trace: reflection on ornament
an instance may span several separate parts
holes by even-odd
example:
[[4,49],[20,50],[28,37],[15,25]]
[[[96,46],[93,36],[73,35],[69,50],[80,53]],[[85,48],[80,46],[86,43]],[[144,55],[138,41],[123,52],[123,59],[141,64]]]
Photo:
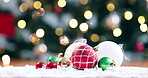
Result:
[[71,66],[71,60],[65,57],[61,57],[58,62],[58,66],[59,64],[60,66],[65,68]]
[[44,62],[38,62],[35,67],[37,69],[43,68],[45,64]]
[[95,67],[97,63],[97,58],[98,60],[96,52],[94,50],[91,46],[87,45],[82,45],[78,47],[77,47],[72,54],[71,60],[73,64],[73,68],[75,68],[79,70],[84,70],[86,68],[91,68]]
[[47,60],[47,62],[45,63],[53,62],[57,63],[59,59],[57,56],[50,56]]
[[69,40],[68,37],[64,36],[61,36],[59,39],[61,45],[65,45],[64,46],[69,44]]
[[114,60],[110,59],[112,58],[106,57],[104,57],[100,59],[98,63],[98,67],[102,68],[103,71],[107,69],[106,68],[115,66],[115,64]]
[[62,57],[63,53],[59,53],[58,56],[60,59]]
[[46,65],[46,69],[50,69],[57,68],[57,64],[54,62],[50,62]]
[[123,60],[123,55],[124,55],[122,50],[120,46],[114,42],[110,41],[104,41],[100,43],[95,47],[95,50],[97,50],[98,58],[99,61],[102,57],[108,57],[114,60],[116,64],[116,66],[120,66],[122,64]]
[[71,58],[72,54],[73,51],[74,53],[74,48],[75,50],[78,46],[83,45],[87,43],[87,40],[82,38],[83,39],[78,39],[76,40],[70,45],[68,47],[65,51],[64,57]]
[[34,12],[36,16],[42,16],[46,13],[45,12],[44,8],[40,8],[38,9]]

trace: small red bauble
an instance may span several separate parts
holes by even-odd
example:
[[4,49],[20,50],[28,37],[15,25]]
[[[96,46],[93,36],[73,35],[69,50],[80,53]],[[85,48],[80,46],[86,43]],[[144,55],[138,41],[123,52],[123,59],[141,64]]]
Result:
[[72,54],[72,56],[71,60],[73,64],[73,67],[79,70],[82,70],[86,68],[91,68],[95,67],[97,63],[97,58],[98,60],[97,55],[95,51],[91,46],[87,45],[83,45],[78,47],[77,47]]
[[36,65],[36,69],[38,69],[42,68],[45,64],[44,62],[38,62]]
[[50,69],[57,68],[57,64],[53,62],[50,62],[46,65],[46,69]]

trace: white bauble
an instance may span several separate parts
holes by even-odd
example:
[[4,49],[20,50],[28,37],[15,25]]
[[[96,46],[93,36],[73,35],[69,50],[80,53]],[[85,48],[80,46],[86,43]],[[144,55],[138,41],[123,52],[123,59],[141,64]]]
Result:
[[116,65],[117,66],[121,66],[121,65],[123,61],[123,57],[124,55],[122,49],[119,45],[114,42],[110,41],[106,41],[99,43],[95,48],[97,49],[97,53],[98,59],[99,60],[103,57],[109,57],[113,60],[115,61]]
[[83,45],[87,43],[87,40],[85,39],[78,39],[76,40],[70,45],[68,47],[65,51],[64,57],[70,58],[72,54],[72,53],[74,50],[76,48],[81,45]]

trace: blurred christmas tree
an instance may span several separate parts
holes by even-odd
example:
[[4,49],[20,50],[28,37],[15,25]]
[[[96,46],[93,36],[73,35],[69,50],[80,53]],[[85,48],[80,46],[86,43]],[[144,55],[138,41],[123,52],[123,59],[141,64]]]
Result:
[[[119,44],[124,44],[125,51],[144,52],[146,57],[148,54],[148,28],[147,24],[148,10],[148,0],[0,0],[0,14],[4,14],[0,16],[0,26],[2,29],[0,33],[7,36],[5,37],[0,38],[0,49],[1,55],[5,54],[9,54],[15,58],[21,58],[21,54],[25,54],[25,52],[30,53],[35,53],[36,56],[40,56],[41,53],[47,52],[51,52],[55,53],[64,52],[68,45],[72,43],[75,39],[80,38],[87,38],[88,44],[94,47],[100,42],[107,40],[115,41]],[[2,32],[2,30],[7,31],[14,30],[9,27],[6,27],[3,21],[6,17],[1,17],[8,14],[11,14],[15,17],[13,21],[15,26],[15,31],[12,33],[16,33],[9,38],[6,33]],[[28,52],[28,50],[31,51],[32,52]]]

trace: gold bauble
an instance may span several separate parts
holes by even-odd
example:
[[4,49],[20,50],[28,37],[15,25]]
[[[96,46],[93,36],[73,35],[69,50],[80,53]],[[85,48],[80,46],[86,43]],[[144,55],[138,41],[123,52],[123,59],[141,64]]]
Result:
[[61,57],[58,62],[58,66],[59,64],[60,66],[65,68],[71,66],[72,65],[71,60],[65,57]]

